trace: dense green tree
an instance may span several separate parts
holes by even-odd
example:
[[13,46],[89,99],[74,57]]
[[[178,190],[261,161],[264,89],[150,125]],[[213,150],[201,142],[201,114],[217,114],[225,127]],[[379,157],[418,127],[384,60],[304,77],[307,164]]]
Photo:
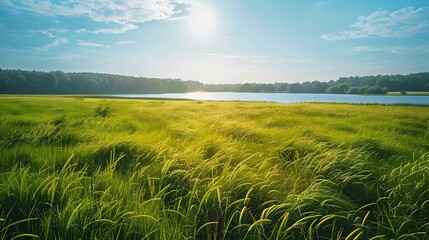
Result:
[[28,92],[27,87],[26,79],[22,73],[20,72],[22,71],[13,71],[8,74],[9,76],[9,88],[11,93],[26,93]]
[[288,90],[289,93],[299,93],[303,92],[301,86],[301,84],[297,83],[293,83],[295,84],[290,84]]
[[204,89],[204,84],[201,83],[197,81],[191,81],[187,80],[189,81],[183,81],[186,86],[187,84],[187,90],[191,92],[198,91],[203,91]]
[[277,83],[275,84],[276,86],[276,92],[283,93],[284,93],[288,92],[289,86],[289,84],[285,83]]
[[0,93],[16,93],[23,94],[27,93],[52,94],[68,94],[85,93],[106,94],[147,93],[178,93],[192,91],[229,91],[252,92],[279,92],[302,93],[340,93],[363,94],[381,94],[390,91],[429,91],[429,73],[422,73],[406,75],[385,75],[358,77],[343,77],[335,81],[323,82],[317,81],[298,83],[274,83],[276,84],[264,83],[226,84],[203,84],[197,81],[183,81],[179,79],[161,79],[153,78],[133,77],[109,74],[91,73],[65,73],[60,71],[48,72],[33,71],[7,70],[0,69]]
[[365,86],[375,86],[377,81],[376,77],[372,77],[372,76],[370,77],[365,77],[361,80],[363,80],[363,84],[362,82],[361,87],[362,85]]
[[311,89],[313,93],[324,93],[328,87],[328,84],[326,83],[321,82],[317,81],[315,81],[311,83]]
[[255,92],[255,91],[252,84],[248,83],[244,83],[246,84],[241,84],[239,88],[239,91],[242,92]]
[[388,76],[384,76],[380,78],[379,78],[376,83],[376,86],[378,86],[382,88],[385,88],[391,91],[396,90],[394,81],[392,81]]
[[349,87],[347,86],[349,85],[342,83],[344,84],[335,85],[328,88],[326,90],[327,93],[341,94],[346,93]]
[[5,72],[1,71],[1,68],[0,70],[0,93],[7,93],[9,89],[8,90],[9,81],[9,77]]
[[166,82],[167,88],[167,92],[172,93],[180,93],[187,92],[187,88],[186,84],[181,81],[178,79],[173,79]]

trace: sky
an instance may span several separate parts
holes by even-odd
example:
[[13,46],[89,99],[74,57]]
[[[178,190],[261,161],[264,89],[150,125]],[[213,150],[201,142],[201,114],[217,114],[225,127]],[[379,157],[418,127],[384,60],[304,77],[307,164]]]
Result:
[[427,0],[404,1],[382,0],[323,0],[319,1],[265,0],[64,0],[0,0],[0,68],[46,71],[61,70],[67,72],[95,72],[147,77],[178,78],[206,83],[237,83],[254,82],[258,83],[320,81],[336,80],[340,77],[388,74],[407,74],[429,71],[429,4]]

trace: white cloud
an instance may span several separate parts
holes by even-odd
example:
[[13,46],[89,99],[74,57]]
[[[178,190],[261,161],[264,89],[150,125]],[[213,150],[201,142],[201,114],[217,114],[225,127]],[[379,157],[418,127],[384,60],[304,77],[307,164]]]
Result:
[[94,30],[89,30],[85,28],[76,30],[73,32],[79,33],[84,32],[98,34],[96,33],[100,33],[119,34],[124,33],[130,30],[137,29],[137,26],[133,24],[127,23],[118,23],[121,25],[117,28],[102,28]]
[[385,48],[385,51],[392,53],[406,53],[413,52],[428,53],[429,51],[429,45],[419,45],[421,46],[413,47],[391,47]]
[[[62,60],[73,60],[85,57],[85,56],[77,54],[60,54],[62,55],[57,55],[50,57],[51,59]],[[47,58],[49,58],[48,56]]]
[[138,29],[137,28],[137,26],[133,24],[121,23],[120,27],[118,28],[107,29],[107,28],[98,29],[92,32],[95,33],[103,33],[120,34],[126,32],[130,30]]
[[125,40],[127,41],[120,41],[116,42],[116,44],[121,45],[131,44],[135,42],[133,41]]
[[78,45],[82,46],[91,47],[102,47],[105,45],[93,42],[78,40],[75,41],[79,44]]
[[[27,11],[40,16],[57,17],[75,17],[88,18],[94,23],[87,25],[81,25],[79,29],[49,29],[41,31],[29,31],[45,34],[50,42],[43,46],[35,49],[44,51],[57,46],[68,43],[68,38],[75,38],[77,34],[81,33],[104,34],[121,34],[138,28],[138,23],[142,23],[150,21],[169,20],[179,19],[189,14],[190,7],[197,2],[194,0],[121,0],[117,1],[107,0],[87,0],[83,1],[77,0],[0,0],[0,8],[14,12]],[[112,47],[110,46],[76,39],[76,43],[81,46],[90,47]],[[116,44],[130,44],[131,42],[121,41]],[[52,23],[59,24],[59,20],[54,18]],[[70,35],[65,36],[68,33],[77,33]],[[84,24],[88,21],[81,21]]]
[[75,0],[59,0],[54,2],[49,0],[4,0],[4,3],[18,10],[24,10],[36,13],[45,16],[63,16],[67,17],[76,16],[86,16],[95,22],[112,23],[120,24],[120,28],[114,28],[110,29],[106,28],[95,30],[82,29],[82,31],[97,33],[112,33],[116,34],[125,32],[137,28],[133,23],[139,23],[156,20],[164,20],[177,18],[181,14],[188,9],[191,4],[195,1],[191,0],[124,0],[120,1],[102,0],[87,0],[83,1]]
[[56,38],[51,42],[42,47],[36,48],[38,50],[45,51],[49,49],[50,48],[58,46],[58,45],[68,43],[67,39],[63,38]]
[[48,35],[48,37],[54,37],[53,33],[64,33],[68,31],[66,29],[58,28],[51,28],[49,29],[37,31],[32,31],[34,32],[38,32]]
[[36,50],[45,51],[49,49],[50,48],[55,47],[59,45],[68,43],[68,41],[66,38],[57,36],[53,32],[59,33],[63,33],[67,31],[63,29],[46,29],[48,30],[39,31],[37,31],[41,33],[47,35],[48,38],[53,39],[51,42],[41,47],[36,48]]
[[416,51],[429,52],[429,45],[421,45],[416,48],[415,49]]
[[429,45],[419,45],[421,46],[413,47],[385,47],[379,48],[381,47],[363,46],[357,46],[351,49],[351,51],[356,52],[362,53],[367,52],[378,52],[383,51],[381,52],[396,53],[405,53],[416,52],[425,53],[429,52]]
[[374,52],[382,50],[379,48],[368,46],[355,46],[357,47],[353,47],[352,50],[354,52]]
[[330,33],[321,35],[322,39],[331,41],[373,37],[375,36],[382,37],[405,37],[410,36],[416,33],[429,31],[429,21],[425,19],[429,16],[429,7],[424,7],[416,9],[412,7],[406,7],[408,8],[403,8],[396,11],[390,12],[386,10],[381,10],[373,13],[367,16],[359,16],[354,24],[349,26],[355,30],[343,31],[339,33]]

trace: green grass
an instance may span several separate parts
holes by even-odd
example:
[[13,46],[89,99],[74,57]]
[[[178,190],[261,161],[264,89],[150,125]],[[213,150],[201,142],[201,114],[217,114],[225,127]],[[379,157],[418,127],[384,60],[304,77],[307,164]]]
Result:
[[301,103],[297,104],[148,100],[4,96],[0,100],[0,239],[26,238],[55,239],[429,239],[429,107]]

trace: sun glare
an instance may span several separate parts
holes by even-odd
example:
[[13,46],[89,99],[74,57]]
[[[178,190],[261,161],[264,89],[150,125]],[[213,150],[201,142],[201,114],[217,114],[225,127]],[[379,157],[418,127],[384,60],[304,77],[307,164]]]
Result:
[[191,33],[196,35],[200,37],[205,37],[209,36],[214,33],[216,26],[216,16],[214,12],[211,8],[206,5],[199,3],[192,7],[190,16],[188,19],[188,27]]

